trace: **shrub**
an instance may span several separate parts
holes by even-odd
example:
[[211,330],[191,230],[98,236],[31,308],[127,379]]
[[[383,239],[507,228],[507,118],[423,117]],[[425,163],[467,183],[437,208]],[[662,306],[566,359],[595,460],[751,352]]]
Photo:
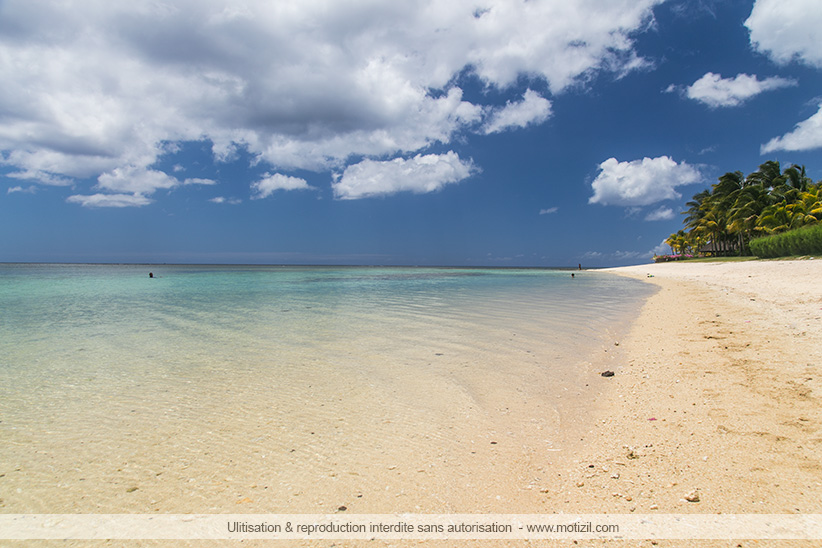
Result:
[[771,258],[798,255],[822,254],[822,223],[770,236],[755,239],[750,242],[750,248],[755,255],[761,258]]
[[693,258],[693,255],[687,254],[683,254],[679,255],[654,255],[653,259],[655,263],[683,260]]

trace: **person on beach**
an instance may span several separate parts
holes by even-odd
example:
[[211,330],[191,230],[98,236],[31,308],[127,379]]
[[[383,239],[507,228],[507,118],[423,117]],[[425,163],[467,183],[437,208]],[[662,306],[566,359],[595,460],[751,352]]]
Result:
[[153,278],[154,277],[153,272],[150,272],[149,274],[149,278]]

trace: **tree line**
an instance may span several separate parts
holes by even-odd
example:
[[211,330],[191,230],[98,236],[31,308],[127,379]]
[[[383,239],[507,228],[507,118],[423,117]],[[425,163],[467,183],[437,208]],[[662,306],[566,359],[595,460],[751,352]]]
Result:
[[672,247],[673,254],[750,255],[750,241],[758,237],[776,234],[822,222],[822,181],[815,183],[808,177],[804,166],[792,165],[783,171],[778,161],[769,161],[759,166],[758,170],[745,176],[740,170],[723,174],[712,187],[696,194],[686,205],[685,229],[670,235],[664,242]]

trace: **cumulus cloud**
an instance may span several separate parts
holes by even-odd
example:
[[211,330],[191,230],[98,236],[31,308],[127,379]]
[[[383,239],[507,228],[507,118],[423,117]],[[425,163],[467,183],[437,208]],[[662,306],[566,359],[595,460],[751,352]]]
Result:
[[794,130],[780,137],[775,137],[761,147],[761,155],[780,150],[793,151],[802,151],[822,148],[822,104],[820,104],[817,113],[796,125]]
[[95,188],[106,192],[89,195],[73,195],[68,198],[66,202],[79,204],[88,207],[137,207],[147,205],[153,202],[148,196],[161,189],[170,189],[183,185],[213,185],[217,183],[211,179],[191,178],[181,181],[163,172],[132,165],[128,165],[102,174],[98,178]]
[[268,197],[278,190],[305,190],[313,188],[304,179],[285,175],[277,173],[273,175],[266,173],[262,179],[251,184],[252,194],[252,199],[259,199]]
[[681,198],[675,187],[696,183],[703,179],[697,168],[684,162],[678,163],[667,156],[662,156],[657,158],[645,158],[628,162],[620,162],[612,157],[599,165],[600,172],[592,183],[594,194],[589,200],[589,204],[598,203],[603,205],[632,206],[644,206],[665,200]]
[[646,253],[635,251],[628,251],[616,250],[616,251],[604,253],[597,251],[589,251],[584,253],[579,257],[584,261],[591,261],[596,264],[622,262],[645,256]]
[[126,207],[137,207],[150,204],[153,201],[144,196],[136,194],[103,194],[100,193],[92,195],[77,195],[69,196],[66,200],[66,202],[79,204],[85,207],[115,207],[119,208]]
[[160,189],[169,189],[179,185],[181,181],[161,171],[142,168],[133,165],[117,168],[98,177],[98,187],[103,190],[122,193],[150,194]]
[[663,206],[653,211],[646,215],[645,220],[648,221],[653,221],[670,220],[675,217],[675,213],[671,208]]
[[55,175],[37,170],[27,170],[25,171],[14,172],[6,174],[7,177],[12,178],[34,181],[40,184],[54,186],[69,186],[73,184],[72,179]]
[[500,109],[493,111],[483,130],[485,134],[497,133],[508,129],[524,127],[531,124],[540,124],[549,118],[551,114],[551,102],[544,98],[538,93],[528,89],[524,95],[522,101],[515,103],[508,103]]
[[758,50],[766,54],[777,63],[783,64],[796,60],[822,69],[822,13],[818,0],[756,0],[750,16],[744,23],[749,30],[751,43]]
[[7,194],[20,193],[27,193],[34,194],[37,190],[37,186],[33,185],[29,185],[31,186],[25,188],[21,186],[8,187]]
[[[0,28],[0,163],[24,173],[37,173],[45,185],[97,177],[100,192],[116,195],[143,194],[174,185],[172,179],[151,172],[159,157],[177,150],[174,144],[189,141],[209,142],[216,160],[237,159],[239,150],[277,170],[300,168],[319,171],[341,170],[349,158],[407,156],[436,143],[448,144],[481,122],[484,113],[493,112],[487,127],[496,132],[542,121],[550,114],[549,101],[532,91],[519,103],[503,106],[474,104],[464,99],[459,79],[474,76],[489,88],[510,89],[523,74],[539,81],[555,94],[602,71],[622,74],[643,65],[634,50],[632,36],[652,21],[652,8],[663,0],[485,1],[480,11],[473,0],[350,1],[342,4],[320,0],[278,1],[181,0],[174,2],[61,2],[57,0],[4,0]],[[128,182],[117,171],[139,173],[140,182]]]
[[670,246],[663,240],[648,253],[653,256],[658,255],[663,255],[668,254],[671,250]]
[[197,178],[188,178],[183,181],[182,185],[204,185],[208,186],[217,184],[217,181],[211,179]]
[[652,250],[646,251],[630,251],[618,250],[610,252],[590,251],[586,252],[579,256],[582,263],[591,266],[609,266],[633,264],[645,262],[656,254],[663,254],[665,248],[660,244]]
[[388,161],[380,161],[366,160],[348,167],[333,185],[335,197],[346,200],[388,195],[406,191],[419,194],[437,191],[449,184],[457,183],[467,178],[477,171],[472,162],[462,160],[453,150],[445,154],[418,155],[408,160],[400,158]]
[[752,97],[766,91],[798,85],[795,80],[776,77],[772,77],[760,80],[754,75],[740,74],[733,78],[724,79],[718,74],[708,72],[686,89],[685,93],[688,98],[702,102],[713,108],[737,106]]

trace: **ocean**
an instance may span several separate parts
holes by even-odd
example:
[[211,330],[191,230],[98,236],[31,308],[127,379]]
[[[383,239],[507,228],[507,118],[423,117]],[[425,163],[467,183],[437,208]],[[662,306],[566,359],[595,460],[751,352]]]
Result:
[[593,271],[509,269],[252,266],[2,264],[0,274],[0,511],[21,513],[214,512],[322,512],[519,511],[533,507],[532,493],[550,474],[550,460],[570,457],[574,429],[582,428],[605,382],[598,372],[620,367],[618,342],[652,288],[642,282]]

